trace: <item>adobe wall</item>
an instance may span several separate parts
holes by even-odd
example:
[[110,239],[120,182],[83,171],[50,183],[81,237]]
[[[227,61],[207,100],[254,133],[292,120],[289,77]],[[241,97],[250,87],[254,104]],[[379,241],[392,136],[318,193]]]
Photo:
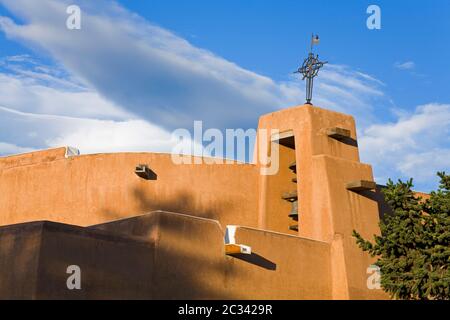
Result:
[[[276,129],[281,132],[292,131],[295,137],[294,159],[297,163],[297,185],[292,185],[288,176],[278,180],[270,176],[260,176],[260,196],[259,227],[272,229],[273,225],[271,216],[276,212],[287,212],[286,202],[281,200],[282,192],[296,190],[299,196],[299,210],[301,227],[298,234],[304,237],[330,242],[334,235],[328,211],[329,207],[326,186],[322,181],[324,172],[315,161],[314,156],[327,155],[352,161],[359,162],[359,153],[356,144],[356,129],[353,117],[343,114],[307,105],[304,105],[278,111],[261,117],[257,128],[270,130]],[[351,140],[345,143],[329,138],[326,133],[327,128],[338,127],[350,130],[351,134]],[[283,162],[279,164],[283,169],[287,163]],[[265,139],[270,140],[269,135]]]
[[[255,165],[236,163],[232,165],[205,165],[189,164],[177,165],[173,163],[170,155],[149,153],[126,153],[85,155],[65,158],[66,148],[59,148],[22,155],[0,158],[0,207],[2,211],[0,218],[0,225],[5,225],[40,220],[48,220],[76,225],[85,226],[132,216],[154,210],[163,210],[172,211],[216,219],[225,224],[257,225],[258,190],[257,179],[259,172]],[[148,164],[157,176],[156,180],[144,180],[133,173],[137,164]]]
[[[259,129],[277,129],[283,132],[292,131],[295,141],[295,156],[297,185],[292,185],[288,175],[281,172],[282,179],[266,176],[260,176],[260,196],[259,227],[268,229],[277,228],[287,229],[288,225],[282,226],[271,222],[273,216],[281,213],[285,215],[289,212],[285,202],[281,197],[282,192],[293,190],[298,193],[298,236],[328,243],[331,245],[331,261],[332,293],[334,299],[352,299],[387,298],[380,290],[369,290],[367,283],[367,270],[375,260],[361,250],[352,236],[352,231],[356,230],[369,239],[380,232],[378,226],[380,213],[379,194],[375,191],[354,192],[347,189],[347,183],[364,180],[373,181],[372,169],[370,165],[360,163],[355,122],[351,116],[306,105],[278,111],[260,118]],[[334,128],[349,130],[350,136],[338,139],[328,136],[327,131]],[[266,140],[273,140],[270,136],[265,136]]]
[[[165,212],[155,212],[150,214],[103,225],[85,228],[48,222],[25,224],[0,228],[0,244],[13,235],[13,249],[0,251],[0,261],[9,261],[0,265],[0,277],[10,274],[13,266],[19,270],[28,269],[27,273],[0,283],[0,299],[18,298],[23,299],[331,299],[329,244],[309,240],[282,234],[246,228],[238,228],[236,236],[238,241],[251,245],[254,252],[251,256],[232,257],[225,255],[222,229],[218,221]],[[67,267],[71,265],[78,265],[81,270],[81,290],[68,290],[66,284],[68,276]],[[28,254],[33,260],[23,260]]]
[[236,271],[241,275],[241,280],[231,282],[236,293],[245,292],[245,298],[250,299],[333,299],[332,262],[330,252],[331,248],[330,244],[318,241],[267,231],[244,227],[239,227],[236,233],[236,242],[251,246],[254,253],[258,256],[257,261],[264,266],[262,270],[242,260],[233,260]]
[[[252,247],[252,256],[240,255],[236,257],[225,256],[224,247],[224,230],[217,221],[173,213],[161,212],[155,212],[146,215],[91,227],[118,233],[141,237],[155,242],[158,256],[155,263],[155,281],[159,299],[179,299],[187,298],[204,299],[212,298],[231,299],[331,299],[331,265],[329,244],[279,233],[266,231],[245,227],[237,227],[236,242]],[[177,281],[173,282],[174,277]]]
[[42,231],[40,223],[32,223],[27,225],[16,226],[0,227],[0,299],[33,299],[37,298],[36,293],[38,278],[38,266]]
[[344,298],[355,299],[379,299],[388,297],[380,290],[370,290],[367,285],[367,268],[376,261],[358,247],[352,234],[353,230],[358,231],[364,238],[372,240],[374,235],[380,235],[379,224],[379,214],[376,190],[354,192],[346,189],[346,183],[360,179],[364,180],[373,181],[372,170],[369,165],[329,156],[315,156],[316,167],[322,170],[324,190],[329,200],[327,211],[335,235],[331,244],[342,247],[342,252],[337,256],[331,256],[334,260],[342,262],[344,271],[347,275],[346,284],[342,286],[347,289]]
[[[36,291],[36,299],[154,299],[154,290],[152,280],[155,263],[154,243],[95,230],[91,230],[74,226],[51,223],[46,222],[43,226],[41,249],[39,259],[38,281]],[[70,274],[67,274],[67,267],[73,265],[79,266],[81,270],[81,290],[68,290],[66,282]]]
[[[74,226],[48,222],[34,222],[4,227],[0,227],[0,299],[139,299],[152,298],[152,285],[151,281],[154,251],[153,244],[149,242],[116,235],[99,230],[91,230]],[[66,283],[69,276],[66,269],[72,265],[78,265],[81,269],[81,290],[69,290]]]

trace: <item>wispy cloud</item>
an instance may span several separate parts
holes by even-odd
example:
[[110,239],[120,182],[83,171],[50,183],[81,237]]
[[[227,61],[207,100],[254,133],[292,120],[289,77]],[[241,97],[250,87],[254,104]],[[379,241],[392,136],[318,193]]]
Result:
[[[0,19],[0,27],[10,37],[49,54],[72,75],[91,89],[135,115],[169,129],[192,126],[193,117],[204,120],[206,126],[219,128],[236,127],[248,128],[256,125],[258,115],[273,111],[286,106],[296,105],[304,101],[303,84],[299,81],[278,82],[240,67],[206,50],[195,47],[185,40],[162,28],[154,25],[131,13],[110,1],[76,1],[82,8],[82,29],[76,31],[65,29],[66,7],[70,2],[62,0],[57,2],[48,0],[33,1],[25,0],[1,0],[2,3],[26,23],[20,25],[5,16]],[[352,110],[362,109],[361,113],[366,113],[368,106],[366,97],[378,93],[375,88],[378,84],[350,70],[331,68],[323,71],[323,80],[328,86],[316,98],[316,102],[327,101],[333,102],[328,107],[343,111],[351,108],[343,100],[335,99],[336,92],[351,91],[357,99],[353,101]]]
[[400,70],[411,70],[415,69],[416,66],[414,62],[412,61],[408,61],[404,62],[396,62],[394,65],[394,67]]

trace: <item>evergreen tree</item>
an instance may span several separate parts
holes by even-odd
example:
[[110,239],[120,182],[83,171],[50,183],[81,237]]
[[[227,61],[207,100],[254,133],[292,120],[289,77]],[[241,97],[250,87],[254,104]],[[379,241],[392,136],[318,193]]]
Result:
[[437,191],[432,192],[429,199],[424,200],[416,196],[412,190],[413,184],[412,179],[406,182],[399,181],[396,185],[390,180],[383,192],[386,200],[392,209],[392,213],[388,215],[380,222],[381,236],[375,236],[373,243],[362,238],[360,234],[355,231],[353,233],[358,245],[365,251],[369,252],[373,257],[378,256],[376,264],[381,269],[381,287],[395,299],[450,299],[450,176],[443,172],[438,174],[441,180],[440,186]]

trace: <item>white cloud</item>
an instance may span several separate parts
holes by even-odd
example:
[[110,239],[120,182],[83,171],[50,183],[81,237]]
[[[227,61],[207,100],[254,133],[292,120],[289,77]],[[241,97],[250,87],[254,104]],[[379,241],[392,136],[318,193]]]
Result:
[[412,61],[405,61],[407,62],[399,63],[401,62],[396,62],[394,65],[395,68],[402,70],[413,70],[415,67],[415,63]]
[[28,56],[4,57],[0,62],[1,71],[0,72],[0,100],[2,104],[16,110],[28,112],[73,116],[105,117],[117,119],[125,117],[131,117],[131,114],[112,102],[107,100],[94,91],[78,83],[56,67],[50,67],[40,64]]
[[29,152],[33,151],[35,149],[30,148],[26,148],[22,147],[12,144],[8,143],[0,142],[0,156],[4,155],[17,154]]
[[440,148],[435,148],[427,151],[407,154],[405,156],[405,161],[398,164],[399,171],[405,176],[412,177],[422,185],[429,183],[431,184],[435,181],[437,181],[436,172],[446,170],[449,174],[450,164],[450,149]]
[[[0,155],[27,152],[38,149],[68,145],[76,146],[84,153],[127,151],[141,151],[170,152],[175,143],[168,131],[135,116],[99,95],[97,92],[90,90],[64,75],[64,71],[55,68],[42,65],[27,55],[7,57],[0,61],[0,65],[4,71],[0,73],[0,101],[8,107],[0,106]],[[17,146],[17,143],[26,147]]]
[[[304,83],[297,81],[278,82],[240,67],[208,51],[194,47],[187,41],[160,27],[153,25],[109,1],[76,1],[82,9],[82,29],[77,31],[66,29],[63,22],[67,16],[65,9],[69,2],[44,0],[37,1],[21,0],[0,0],[9,10],[26,22],[20,25],[5,16],[0,19],[0,26],[7,36],[48,53],[70,73],[92,90],[137,116],[169,129],[180,127],[191,127],[193,119],[202,119],[207,127],[224,128],[240,127],[245,128],[257,126],[257,116],[285,107],[300,104],[304,101]],[[314,101],[319,104],[330,102],[326,107],[341,111],[351,110],[359,116],[370,112],[370,99],[380,94],[378,83],[366,75],[352,71],[348,68],[328,65],[317,84],[324,89],[318,91]]]
[[170,133],[143,120],[114,121],[106,120],[76,119],[78,120],[71,119],[75,124],[73,129],[64,133],[60,136],[49,138],[47,144],[55,147],[63,145],[75,146],[84,153],[113,152],[120,152],[125,150],[131,152],[146,152],[151,149],[157,152],[163,152],[170,153],[177,141],[172,138]]
[[[66,116],[29,113],[13,110],[0,106],[0,127],[6,132],[13,132],[12,136],[6,136],[0,135],[0,140],[9,139],[20,143],[46,147],[73,146],[78,148],[83,153],[111,152],[126,151],[135,152],[152,150],[156,152],[165,152],[170,153],[173,148],[179,141],[175,140],[169,132],[144,120],[138,120],[134,119],[117,121],[70,117]],[[13,153],[20,153],[35,149],[15,146],[14,144],[2,142],[0,146],[0,153],[4,154]]]
[[450,166],[450,151],[449,147],[450,139],[450,104],[427,104],[416,108],[414,114],[401,113],[397,121],[393,123],[375,124],[365,129],[359,140],[363,160],[375,166],[375,173],[381,182],[385,182],[389,178],[404,178],[414,177],[419,188],[428,188],[436,183],[436,171],[449,170]]

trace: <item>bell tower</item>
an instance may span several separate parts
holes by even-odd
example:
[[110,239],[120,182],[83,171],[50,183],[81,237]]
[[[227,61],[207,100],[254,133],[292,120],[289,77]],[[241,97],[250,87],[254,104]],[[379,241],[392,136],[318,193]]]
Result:
[[330,243],[334,274],[340,280],[336,282],[335,294],[342,298],[360,297],[366,290],[366,269],[372,264],[372,259],[358,248],[352,235],[353,230],[358,230],[364,237],[369,238],[379,233],[379,212],[375,194],[376,185],[374,181],[371,166],[360,162],[356,132],[355,121],[351,116],[306,104],[265,115],[260,118],[258,130],[268,132],[279,129],[279,134],[264,137],[270,145],[269,152],[279,152],[279,170],[275,175],[260,175],[260,184],[259,227],[263,229],[296,235],[303,238]]

